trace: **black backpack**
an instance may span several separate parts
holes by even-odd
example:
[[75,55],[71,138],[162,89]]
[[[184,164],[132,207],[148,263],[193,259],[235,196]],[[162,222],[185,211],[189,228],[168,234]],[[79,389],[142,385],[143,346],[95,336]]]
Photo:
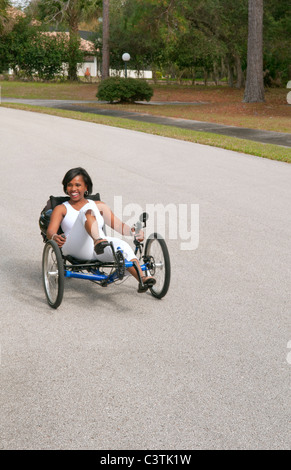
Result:
[[[56,206],[61,204],[70,199],[68,196],[59,196],[61,197],[50,196],[49,200],[48,200],[46,205],[41,212],[39,220],[39,225],[43,239],[44,242],[48,241],[47,240],[46,233],[50,220],[52,211]],[[95,201],[100,201],[100,195],[101,194],[97,193],[94,195],[90,195],[86,196],[86,199],[89,199]],[[62,233],[61,229],[59,229],[58,233]]]

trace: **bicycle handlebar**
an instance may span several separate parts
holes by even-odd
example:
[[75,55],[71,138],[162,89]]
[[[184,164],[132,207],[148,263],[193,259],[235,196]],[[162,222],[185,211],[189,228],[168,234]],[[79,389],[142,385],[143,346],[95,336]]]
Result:
[[[138,234],[141,229],[145,227],[146,227],[146,222],[148,218],[148,214],[145,212],[140,215],[139,219],[135,225],[135,232]],[[142,250],[142,244],[143,242],[138,241],[135,236],[134,238],[134,243],[136,247],[136,250]]]

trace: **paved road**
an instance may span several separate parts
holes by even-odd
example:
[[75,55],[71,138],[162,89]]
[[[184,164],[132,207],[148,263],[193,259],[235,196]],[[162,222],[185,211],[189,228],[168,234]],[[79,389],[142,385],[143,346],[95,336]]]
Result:
[[[291,365],[287,362],[288,343],[291,339],[290,322],[291,225],[290,216],[290,165],[200,145],[99,125],[22,111],[0,108],[1,238],[1,332],[1,390],[0,449],[290,449],[290,387]],[[180,239],[168,239],[172,263],[172,284],[168,295],[161,301],[137,293],[133,278],[122,285],[104,289],[83,281],[67,280],[63,303],[57,311],[52,311],[45,301],[41,280],[41,259],[43,246],[38,227],[38,216],[49,194],[61,194],[61,180],[66,170],[80,164],[89,171],[102,198],[113,206],[115,196],[122,196],[124,208],[134,202],[141,205],[161,203],[181,205],[200,204],[200,238],[198,250],[180,251]],[[181,217],[180,229],[186,219]]]
[[[87,105],[91,103],[96,103],[96,101],[87,101],[49,100],[39,100],[3,98],[2,102],[9,102],[22,103],[47,107],[57,108],[65,110],[82,112],[100,115],[104,115],[157,124],[197,131],[213,133],[233,137],[269,144],[291,147],[291,134],[285,133],[246,128],[184,119],[171,118],[160,116],[155,116],[147,114],[99,107],[95,108]],[[197,106],[202,103],[183,103],[174,102],[166,104],[174,105],[179,104]],[[152,106],[163,104],[156,102],[149,102]],[[103,102],[99,102],[101,106]]]

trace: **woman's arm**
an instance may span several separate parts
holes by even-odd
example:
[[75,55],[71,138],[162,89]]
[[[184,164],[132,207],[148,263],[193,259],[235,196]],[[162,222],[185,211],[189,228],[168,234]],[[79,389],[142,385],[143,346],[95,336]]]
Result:
[[61,223],[63,219],[66,214],[66,210],[65,206],[63,204],[56,206],[51,215],[50,223],[49,224],[46,235],[48,239],[52,239],[56,241],[59,247],[63,246],[66,240],[64,236],[57,233],[60,227]]
[[140,242],[144,239],[144,235],[142,230],[138,233],[140,234],[135,234],[134,227],[130,227],[130,226],[124,223],[117,217],[115,215],[111,210],[108,205],[101,201],[99,202],[100,201],[96,202],[96,203],[100,212],[104,218],[105,224],[109,226],[116,231],[121,234],[127,236],[133,236],[135,235]]

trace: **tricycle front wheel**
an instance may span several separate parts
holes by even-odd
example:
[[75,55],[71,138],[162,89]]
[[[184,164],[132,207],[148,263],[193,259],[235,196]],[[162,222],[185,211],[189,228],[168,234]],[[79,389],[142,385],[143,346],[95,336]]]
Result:
[[146,242],[145,249],[145,260],[148,264],[149,269],[147,271],[147,275],[150,275],[154,277],[157,283],[152,287],[150,289],[151,294],[155,297],[159,299],[163,298],[167,293],[169,288],[170,282],[171,272],[170,259],[168,249],[165,241],[158,233],[154,233],[150,235]]
[[42,270],[43,284],[47,300],[49,305],[53,308],[58,308],[62,301],[64,289],[64,265],[62,255],[60,250],[56,242],[52,240],[48,240],[46,244],[43,251],[42,264]]

